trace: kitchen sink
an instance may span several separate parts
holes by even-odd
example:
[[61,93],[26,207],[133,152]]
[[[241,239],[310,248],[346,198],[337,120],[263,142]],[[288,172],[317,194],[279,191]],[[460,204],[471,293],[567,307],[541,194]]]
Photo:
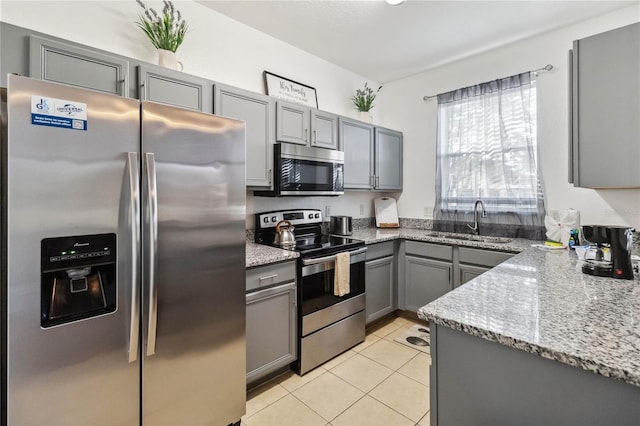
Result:
[[511,238],[501,237],[485,236],[466,234],[460,234],[456,233],[444,232],[428,231],[425,236],[440,238],[452,239],[470,241],[484,242],[489,243],[508,243],[514,240]]

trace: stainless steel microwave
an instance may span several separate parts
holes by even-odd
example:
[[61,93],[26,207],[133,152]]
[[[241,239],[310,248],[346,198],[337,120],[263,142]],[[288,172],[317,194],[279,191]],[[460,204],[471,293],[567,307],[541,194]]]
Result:
[[334,196],[344,194],[344,152],[340,151],[303,146],[285,143],[276,143],[274,147],[274,191],[255,191],[254,196]]

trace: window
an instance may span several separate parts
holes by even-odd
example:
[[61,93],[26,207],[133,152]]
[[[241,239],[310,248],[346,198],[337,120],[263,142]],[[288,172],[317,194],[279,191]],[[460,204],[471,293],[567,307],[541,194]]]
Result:
[[529,72],[514,76],[438,95],[437,176],[435,218],[439,221],[452,223],[473,221],[473,208],[476,200],[482,200],[487,210],[487,218],[482,220],[483,224],[492,223],[494,230],[501,227],[511,229],[510,236],[528,236],[543,229],[544,204],[537,161],[536,118],[536,85]]

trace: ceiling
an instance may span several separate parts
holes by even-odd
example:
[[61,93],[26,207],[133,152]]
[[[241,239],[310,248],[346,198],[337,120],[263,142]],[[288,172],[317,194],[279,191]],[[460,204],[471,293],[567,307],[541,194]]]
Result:
[[386,83],[475,54],[640,2],[634,1],[433,1],[410,0],[398,6],[387,5],[383,0],[287,0],[250,1],[246,0],[197,0],[197,2],[258,30],[376,82]]

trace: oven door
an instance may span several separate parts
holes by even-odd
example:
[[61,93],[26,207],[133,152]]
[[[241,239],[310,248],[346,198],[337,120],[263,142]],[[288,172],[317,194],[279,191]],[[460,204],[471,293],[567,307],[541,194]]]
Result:
[[361,247],[350,252],[350,292],[341,297],[334,295],[335,255],[313,258],[301,259],[302,264],[300,285],[301,313],[303,317],[309,315],[365,293],[365,287],[364,266],[367,248]]
[[344,152],[325,149],[304,147],[287,144],[276,144],[276,169],[278,173],[277,182],[280,195],[340,195],[344,193]]

